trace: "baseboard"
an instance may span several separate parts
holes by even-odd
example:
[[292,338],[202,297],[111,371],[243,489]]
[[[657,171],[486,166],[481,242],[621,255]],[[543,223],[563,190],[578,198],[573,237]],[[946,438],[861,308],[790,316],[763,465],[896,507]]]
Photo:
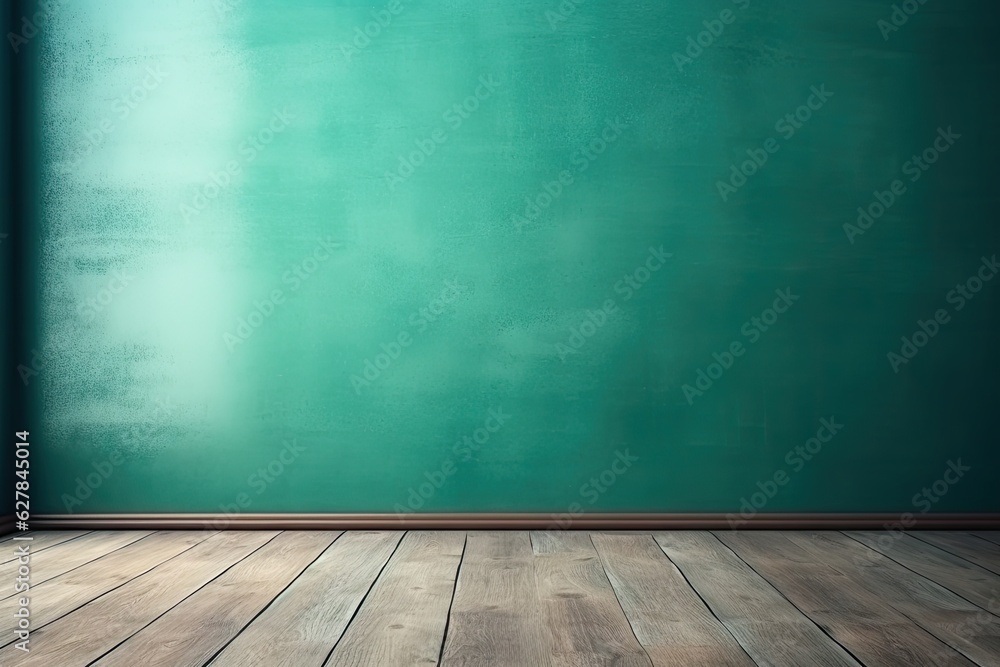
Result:
[[891,529],[958,530],[1000,530],[1000,514],[974,513],[957,514],[825,513],[778,513],[760,514],[744,519],[735,514],[709,513],[617,513],[565,515],[536,513],[465,513],[359,514],[339,513],[294,514],[290,513],[225,515],[184,513],[157,514],[101,514],[35,515],[31,523],[33,529],[140,529],[187,530],[191,529],[274,530],[360,530],[364,529],[543,530],[727,530],[731,529],[788,530],[883,530]]
[[0,536],[13,532],[15,527],[15,514],[8,514],[6,515],[0,515]]

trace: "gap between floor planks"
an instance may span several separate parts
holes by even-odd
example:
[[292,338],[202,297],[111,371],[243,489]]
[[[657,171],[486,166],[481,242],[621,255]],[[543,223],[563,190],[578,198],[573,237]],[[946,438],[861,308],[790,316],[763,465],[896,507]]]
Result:
[[[995,533],[932,533],[908,535],[862,532],[658,532],[264,531],[230,532],[70,531],[33,534],[32,651],[27,655],[13,647],[13,622],[0,623],[0,664],[21,665],[337,665],[699,665],[811,664],[820,665],[1000,665],[1000,564]],[[0,573],[12,568],[15,541],[0,541]],[[14,617],[15,596],[0,600],[0,615]]]

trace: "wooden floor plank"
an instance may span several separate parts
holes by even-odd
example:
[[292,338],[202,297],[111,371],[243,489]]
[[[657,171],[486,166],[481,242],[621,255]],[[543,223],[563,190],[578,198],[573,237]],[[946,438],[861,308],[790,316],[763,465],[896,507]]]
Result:
[[908,534],[915,538],[958,556],[996,574],[1000,574],[1000,544],[996,544],[967,533],[948,531],[937,532],[931,531],[915,531]]
[[707,665],[743,667],[753,667],[755,663],[691,587],[677,568],[665,555],[650,535],[591,534],[591,538],[622,608],[638,640],[655,666],[680,665]]
[[0,535],[0,548],[2,548],[2,545],[11,540],[16,536],[23,535],[39,535],[42,531],[35,530],[33,531],[21,531],[16,530]]
[[442,666],[505,667],[511,665],[530,665],[540,667],[551,664],[549,650],[542,628],[542,615],[536,584],[533,553],[528,533],[523,531],[469,532],[459,573],[446,636]]
[[296,531],[282,533],[126,641],[93,665],[101,667],[172,667],[205,664],[249,623],[340,535],[342,531]]
[[0,565],[17,559],[19,555],[15,551],[24,544],[29,544],[31,553],[37,553],[87,534],[91,531],[36,531],[15,536],[25,536],[34,538],[30,540],[13,540],[14,535],[8,536],[11,538],[0,544]]
[[977,531],[971,534],[975,536],[980,538],[994,543],[1000,545],[1000,531]]
[[[438,664],[523,666],[674,665],[857,667],[863,665],[1000,665],[1000,577],[994,533],[923,532],[919,534],[852,532],[557,532],[376,532],[212,532],[208,531],[137,533],[115,531],[59,533],[34,532],[31,587],[32,652],[27,655],[13,647],[18,593],[0,601],[0,665],[119,666],[240,665],[313,667]],[[16,562],[0,563],[0,577],[14,575]]]
[[[33,587],[28,594],[31,601],[31,622],[33,628],[39,628],[65,615],[211,537],[211,533],[203,531],[184,532],[159,532],[60,576]],[[12,643],[15,624],[13,615],[17,605],[17,596],[0,601],[0,644]]]
[[802,548],[817,560],[828,564],[897,610],[926,631],[978,664],[1000,664],[1000,618],[994,617],[944,587],[884,556],[873,552],[862,544],[841,533],[828,531],[821,533],[800,532],[788,533],[788,539]]
[[254,665],[270,667],[321,667],[343,633],[353,615],[403,536],[401,532],[358,531],[346,533],[334,543],[311,565],[212,661],[213,667],[248,667]]
[[773,587],[710,533],[699,531],[674,531],[654,534],[655,540],[686,577],[716,615],[759,665],[792,665],[806,667],[858,667],[859,663]]
[[[99,558],[150,535],[154,531],[96,531],[74,540],[61,543],[34,555],[31,549],[30,561],[32,585],[37,585]],[[0,566],[0,581],[14,581],[20,562],[13,561]],[[0,599],[19,594],[10,587],[8,596],[0,593]]]
[[439,658],[465,540],[465,533],[449,531],[441,532],[414,531],[407,533],[326,663],[329,667],[382,667],[388,665],[435,665]]
[[25,654],[11,645],[0,650],[0,664],[24,667],[84,667],[129,637],[277,535],[274,531],[241,531],[217,534],[139,577],[32,633],[30,653]]
[[986,570],[953,554],[904,534],[898,533],[846,532],[847,536],[865,545],[876,552],[884,555],[961,596],[980,607],[996,613],[1000,610],[1000,576]]
[[535,558],[535,570],[539,597],[542,604],[543,616],[553,654],[553,664],[568,667],[615,665],[651,666],[650,658],[635,636],[623,611],[588,533],[584,532],[532,532],[531,537]]
[[768,531],[717,531],[715,536],[776,588],[794,604],[864,664],[909,667],[974,665],[969,660],[917,626],[909,619],[854,580],[815,558],[788,540],[784,534]]

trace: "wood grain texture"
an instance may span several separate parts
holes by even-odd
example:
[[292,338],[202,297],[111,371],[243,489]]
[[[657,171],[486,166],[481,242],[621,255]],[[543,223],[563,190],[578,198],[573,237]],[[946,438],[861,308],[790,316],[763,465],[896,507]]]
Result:
[[542,615],[534,568],[534,559],[528,532],[469,532],[455,592],[442,660],[444,666],[494,666],[525,665],[542,666],[551,664],[549,648],[542,625]]
[[[68,530],[64,531],[40,531],[10,535],[5,538],[0,545],[0,565],[19,558],[15,551],[20,546],[26,544],[30,545],[31,552],[36,553],[85,535],[91,531],[77,530]],[[13,540],[15,536],[19,537],[24,536],[32,537],[32,540]]]
[[1000,574],[1000,544],[996,544],[967,533],[955,532],[915,531],[908,535],[949,552],[996,574]]
[[289,532],[282,533],[137,633],[93,665],[103,667],[170,667],[205,664],[232,639],[339,536],[341,532]]
[[976,531],[972,533],[975,536],[990,542],[1000,545],[1000,531]]
[[0,651],[0,664],[15,664],[26,667],[68,667],[83,666],[100,657],[191,594],[273,538],[277,532],[233,532],[215,535],[161,565],[67,615],[32,633],[30,653],[24,654],[10,645]]
[[[42,583],[144,538],[153,531],[98,531],[51,547],[37,554],[32,553],[30,559],[32,585]],[[0,581],[14,581],[19,564],[18,560],[0,565]],[[0,593],[0,597],[8,597],[18,594],[11,588],[8,596]]]
[[772,586],[715,537],[708,532],[669,532],[653,534],[654,539],[680,570],[721,621],[759,665],[793,665],[805,667],[856,667],[860,664],[842,647],[834,641]]
[[713,614],[675,566],[649,535],[639,536],[592,534],[591,538],[619,602],[638,640],[654,665],[702,664],[724,666],[751,667],[755,664],[727,629]]
[[[1000,665],[1000,576],[942,547],[976,545],[949,533],[939,547],[906,534],[821,532],[685,532],[590,534],[586,532],[427,532],[284,532],[158,532],[121,546],[121,533],[96,534],[82,542],[83,555],[70,549],[71,542],[50,547],[54,556],[41,570],[55,576],[30,590],[32,617],[31,654],[14,650],[13,624],[16,598],[0,599],[0,665],[160,667],[216,665],[313,667],[421,665],[440,665],[565,666],[620,665],[854,667],[864,665]],[[103,551],[102,555],[58,575],[55,571]]]
[[847,536],[866,546],[875,553],[881,554],[920,574],[975,604],[996,614],[1000,611],[1000,576],[986,570],[949,552],[906,535],[890,533],[847,532]]
[[[37,586],[32,587],[29,594],[32,613],[31,621],[34,628],[39,628],[67,614],[106,593],[145,573],[211,537],[211,532],[182,532],[157,533]],[[11,597],[0,602],[0,643],[6,644],[13,641],[14,620],[17,598]]]
[[786,533],[758,532],[720,532],[715,533],[716,537],[769,582],[832,637],[865,664],[906,667],[948,665],[974,665],[969,660],[928,633],[855,580],[815,558],[787,539]]
[[819,533],[789,533],[787,538],[818,560],[828,564],[848,576],[857,584],[879,597],[924,630],[979,664],[997,664],[997,651],[1000,647],[1000,619],[993,617],[959,596],[929,579],[870,549],[845,535],[835,532]]
[[397,532],[353,532],[342,535],[221,652],[212,662],[213,667],[248,667],[252,665],[271,667],[321,667],[404,534]]
[[456,578],[465,543],[465,534],[461,532],[421,532],[408,532],[326,663],[329,667],[380,667],[384,665],[432,665],[438,662],[456,582]]
[[650,658],[637,639],[623,611],[588,533],[582,532],[538,532],[531,535],[535,559],[535,570],[539,596],[553,654],[553,664],[568,667],[609,665],[650,666]]

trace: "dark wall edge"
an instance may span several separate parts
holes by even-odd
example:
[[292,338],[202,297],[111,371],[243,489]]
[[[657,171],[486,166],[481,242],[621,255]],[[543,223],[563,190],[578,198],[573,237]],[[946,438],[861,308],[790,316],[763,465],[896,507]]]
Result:
[[[34,74],[38,38],[37,31],[24,43],[18,43],[16,50],[9,34],[22,35],[26,22],[41,11],[33,0],[14,0],[5,4],[0,21],[4,30],[2,65],[6,75],[10,105],[7,111],[3,145],[6,171],[2,186],[7,228],[0,231],[9,234],[0,247],[0,269],[5,272],[6,293],[0,302],[6,329],[3,333],[3,356],[5,391],[3,404],[0,408],[0,424],[3,452],[0,462],[0,535],[14,530],[15,492],[15,432],[33,430],[27,384],[19,373],[19,364],[33,364],[31,350],[34,340],[35,256],[37,245],[33,199],[37,182],[37,107]],[[28,498],[37,487],[38,476],[30,474],[29,468]]]

